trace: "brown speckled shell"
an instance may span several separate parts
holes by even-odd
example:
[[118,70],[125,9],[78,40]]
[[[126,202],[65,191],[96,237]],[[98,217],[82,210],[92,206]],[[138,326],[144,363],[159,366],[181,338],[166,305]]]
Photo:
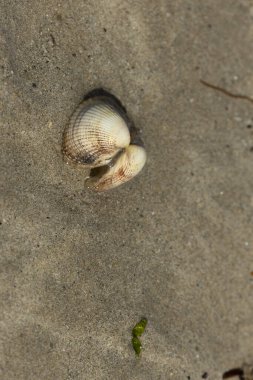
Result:
[[130,144],[130,132],[122,113],[111,103],[101,99],[93,99],[84,101],[73,114],[70,120],[69,124],[64,133],[63,142],[63,152],[68,159],[76,163],[84,165],[88,167],[95,167],[108,164],[115,155],[122,149],[126,147]]
[[64,132],[62,150],[65,157],[69,161],[91,169],[90,174],[86,182],[87,187],[99,192],[105,191],[116,187],[130,180],[140,172],[145,164],[146,160],[146,153],[136,128],[128,117],[124,108],[118,100],[112,95],[108,93],[108,95],[87,97],[85,101],[81,103],[71,117],[69,124]]
[[118,186],[130,180],[138,174],[142,169],[145,164],[146,160],[146,153],[144,148],[140,146],[134,145],[129,145],[119,156],[112,167],[108,167],[107,171],[100,176],[99,173],[94,177],[90,177],[86,182],[87,186],[99,192],[108,190]]

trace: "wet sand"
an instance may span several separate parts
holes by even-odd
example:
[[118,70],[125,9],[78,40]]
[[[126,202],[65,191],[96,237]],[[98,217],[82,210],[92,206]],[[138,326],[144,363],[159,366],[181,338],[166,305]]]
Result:
[[[1,325],[0,378],[4,380],[92,380],[96,379],[175,380],[220,379],[225,371],[253,360],[253,104],[245,99],[236,98],[204,85],[202,80],[237,94],[253,97],[253,2],[248,0],[169,1],[162,0],[126,1],[62,1],[1,1],[0,17],[0,73],[2,168],[1,195],[3,202],[1,221]],[[110,91],[120,99],[140,130],[148,152],[148,161],[143,171],[135,180],[111,192],[97,194],[84,189],[84,173],[64,164],[61,153],[62,134],[71,114],[86,93],[99,86]],[[131,344],[131,330],[142,316],[149,320],[143,339],[142,359],[136,359]]]

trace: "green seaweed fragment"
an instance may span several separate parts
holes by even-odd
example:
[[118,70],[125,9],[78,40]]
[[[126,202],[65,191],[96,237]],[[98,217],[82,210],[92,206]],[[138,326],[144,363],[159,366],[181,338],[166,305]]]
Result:
[[132,340],[132,344],[135,352],[137,356],[139,356],[141,352],[142,348],[142,346],[141,342],[138,337],[133,337]]
[[139,338],[144,332],[147,324],[147,320],[146,318],[142,318],[134,327],[132,331],[132,337],[133,335],[132,342],[133,348],[137,356],[139,356],[141,352],[142,348],[142,346],[141,342]]
[[134,327],[132,331],[132,335],[135,337],[141,336],[143,333],[146,327],[147,323],[147,319],[145,318],[144,318],[140,320],[141,321],[137,323]]

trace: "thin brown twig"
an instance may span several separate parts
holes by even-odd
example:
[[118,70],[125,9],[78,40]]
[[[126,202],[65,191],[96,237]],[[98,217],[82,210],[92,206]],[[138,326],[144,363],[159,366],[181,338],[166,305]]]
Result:
[[204,85],[210,88],[220,92],[224,94],[233,98],[239,99],[246,100],[252,103],[253,103],[253,98],[250,97],[245,95],[231,93],[231,92],[225,89],[215,85],[209,83],[201,79],[200,78],[200,82]]

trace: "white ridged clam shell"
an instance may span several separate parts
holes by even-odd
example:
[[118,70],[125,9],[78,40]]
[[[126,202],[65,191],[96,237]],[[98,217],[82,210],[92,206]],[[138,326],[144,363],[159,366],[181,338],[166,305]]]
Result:
[[129,145],[116,159],[112,166],[108,166],[107,170],[99,174],[99,168],[97,172],[93,178],[91,170],[91,176],[86,182],[87,186],[97,191],[105,191],[116,187],[130,180],[138,174],[142,169],[145,164],[146,160],[146,152],[144,148],[140,146],[136,145]]
[[84,165],[88,167],[96,167],[108,164],[115,155],[130,144],[130,132],[124,114],[112,101],[98,98],[84,101],[73,114],[69,124],[64,133],[63,144],[63,152],[67,158],[76,163]]
[[86,185],[96,191],[105,191],[118,186],[128,181],[137,175],[146,163],[146,153],[137,130],[132,122],[128,117],[125,109],[117,98],[103,89],[95,89],[85,97],[85,101],[81,103],[71,117],[69,124],[64,132],[62,150],[65,157],[70,161],[91,169]]

